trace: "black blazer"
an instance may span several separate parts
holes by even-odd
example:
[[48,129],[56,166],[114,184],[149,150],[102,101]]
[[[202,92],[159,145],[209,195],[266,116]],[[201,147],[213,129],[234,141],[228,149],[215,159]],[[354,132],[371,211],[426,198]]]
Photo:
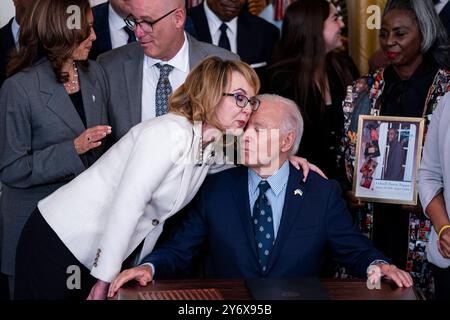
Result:
[[[280,36],[279,30],[275,26],[261,18],[251,14],[244,10],[238,15],[237,26],[237,53],[243,61],[249,64],[254,64],[266,62],[268,64],[271,58],[274,47]],[[197,34],[197,40],[212,43],[212,41],[206,15],[203,4],[201,4],[187,11],[192,20]]]
[[448,2],[444,8],[442,10],[439,15],[443,24],[445,27],[450,38],[450,2]]
[[11,52],[15,48],[15,44],[14,39],[11,28],[14,17],[5,26],[0,29],[0,88],[6,78],[6,68],[9,61]]

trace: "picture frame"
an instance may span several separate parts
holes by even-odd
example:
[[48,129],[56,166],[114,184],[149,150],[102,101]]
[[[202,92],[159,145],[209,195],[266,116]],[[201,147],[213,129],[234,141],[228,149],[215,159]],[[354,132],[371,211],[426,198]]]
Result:
[[358,125],[353,186],[353,191],[356,197],[364,201],[397,204],[416,205],[418,197],[416,182],[418,170],[422,154],[422,147],[424,136],[424,118],[374,116],[360,115]]

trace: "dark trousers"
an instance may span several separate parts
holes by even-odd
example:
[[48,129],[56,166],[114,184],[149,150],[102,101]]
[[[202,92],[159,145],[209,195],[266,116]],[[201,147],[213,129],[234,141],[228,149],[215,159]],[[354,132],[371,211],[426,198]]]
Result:
[[434,279],[435,291],[435,298],[438,300],[450,300],[450,268],[444,269],[442,269],[432,264],[431,263],[431,268]]
[[59,238],[42,216],[37,208],[32,214],[26,224],[23,230],[18,244],[16,256],[15,284],[14,299],[23,300],[32,300],[36,299],[43,300],[77,300],[86,299],[92,287],[95,283],[96,279],[90,275],[90,271],[84,265],[79,262]]
[[406,269],[406,263],[408,251],[409,235],[409,212],[401,209],[400,205],[385,204],[377,203],[374,206],[373,229],[373,243],[375,247],[384,253],[387,257],[391,259],[396,266],[402,269]]

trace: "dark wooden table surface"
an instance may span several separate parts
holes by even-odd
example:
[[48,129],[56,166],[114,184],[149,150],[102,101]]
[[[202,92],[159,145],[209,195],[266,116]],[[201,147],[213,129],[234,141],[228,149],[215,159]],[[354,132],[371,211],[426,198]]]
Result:
[[[214,288],[219,290],[225,300],[248,300],[252,299],[251,295],[245,284],[245,280],[233,280],[195,279],[193,280],[160,280],[154,281],[145,287],[139,286],[138,284],[130,285],[119,290],[117,297],[118,300],[139,300],[138,293],[142,291],[159,291],[189,289],[207,289]],[[336,300],[421,300],[424,298],[413,288],[398,288],[393,283],[387,282],[383,282],[380,289],[371,290],[367,288],[365,280],[350,280],[320,279],[321,283],[328,293],[331,299]]]

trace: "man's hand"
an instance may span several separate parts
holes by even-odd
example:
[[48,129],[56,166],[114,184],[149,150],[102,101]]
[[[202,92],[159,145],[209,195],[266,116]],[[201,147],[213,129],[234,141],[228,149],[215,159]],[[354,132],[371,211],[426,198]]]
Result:
[[141,286],[146,286],[153,279],[152,268],[148,265],[143,265],[122,271],[110,285],[108,294],[108,298],[113,298],[116,294],[119,289],[127,282],[133,280],[138,281]]
[[381,276],[383,276],[389,279],[390,279],[396,283],[398,287],[410,287],[413,285],[413,281],[409,273],[406,272],[397,268],[395,265],[391,264],[377,264],[381,271]]
[[109,283],[99,280],[98,280],[94,286],[92,288],[88,297],[87,296],[87,300],[104,300],[106,299],[106,295],[108,291],[109,285]]

